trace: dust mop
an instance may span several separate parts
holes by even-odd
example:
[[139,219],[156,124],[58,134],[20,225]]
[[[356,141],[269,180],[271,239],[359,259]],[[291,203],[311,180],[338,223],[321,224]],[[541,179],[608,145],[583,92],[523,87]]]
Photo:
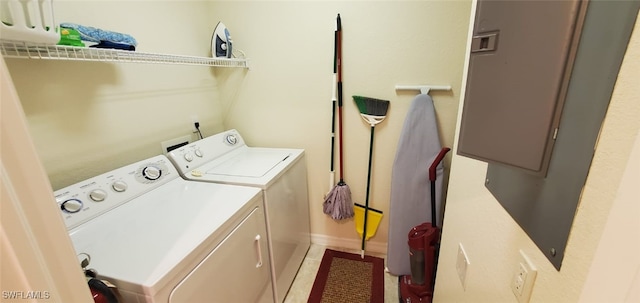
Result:
[[[366,195],[364,213],[363,232],[361,246],[361,257],[364,258],[365,244],[365,240],[368,239],[369,229],[367,228],[369,211],[372,211],[376,213],[376,217],[382,217],[382,211],[371,209],[369,207],[369,203],[373,150],[374,134],[375,126],[380,123],[386,118],[386,114],[390,103],[388,100],[383,100],[359,96],[352,96],[357,106],[364,121],[370,125],[371,127],[368,170]],[[376,220],[376,225],[373,231],[375,233],[379,219]]]
[[323,206],[324,213],[330,215],[335,220],[347,219],[354,216],[353,205],[351,198],[351,194],[349,186],[344,182],[343,163],[343,143],[342,108],[343,101],[342,90],[342,47],[342,42],[341,19],[339,13],[337,17],[336,46],[337,61],[336,59],[337,73],[338,121],[339,143],[339,158],[340,156],[339,167],[340,179],[338,183],[326,196]]

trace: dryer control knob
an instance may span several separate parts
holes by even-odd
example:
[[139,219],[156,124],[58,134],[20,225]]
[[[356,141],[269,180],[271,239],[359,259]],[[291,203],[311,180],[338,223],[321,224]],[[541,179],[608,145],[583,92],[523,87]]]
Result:
[[233,146],[233,145],[237,144],[238,139],[237,138],[235,134],[228,134],[225,138],[225,142],[229,145]]
[[187,153],[184,155],[184,159],[188,162],[189,162],[193,161],[193,157],[191,153]]
[[150,166],[146,167],[142,170],[142,174],[146,179],[151,180],[155,180],[159,179],[161,175],[161,170],[158,168],[153,166]]
[[104,190],[98,189],[94,189],[96,190],[92,190],[89,194],[90,199],[96,202],[101,202],[105,200],[107,196],[107,194]]
[[112,183],[112,189],[117,192],[124,192],[128,187],[128,185],[123,181],[116,181]]
[[203,157],[203,153],[200,151],[202,150],[196,149],[194,152],[195,155],[201,158]]
[[62,210],[68,213],[76,213],[82,209],[83,205],[83,204],[80,200],[76,199],[69,199],[61,203],[61,206],[60,206]]

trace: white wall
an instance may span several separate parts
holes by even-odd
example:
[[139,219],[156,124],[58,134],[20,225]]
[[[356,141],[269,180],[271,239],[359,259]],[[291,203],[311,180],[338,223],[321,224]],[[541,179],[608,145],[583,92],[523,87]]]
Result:
[[[182,136],[192,134],[192,116],[197,115],[204,135],[209,135],[223,130],[223,118],[217,90],[217,74],[244,73],[241,69],[226,71],[213,67],[145,64],[5,59],[24,108],[39,155],[45,167],[53,187],[57,189],[118,167],[156,155],[161,152],[160,142]],[[207,14],[211,2],[203,1],[72,1],[56,0],[54,8],[57,22],[71,22],[129,34],[138,40],[138,51],[200,56],[210,56],[211,33],[217,22]]]
[[[518,225],[506,212],[484,186],[487,164],[459,156],[453,156],[448,200],[445,213],[445,224],[438,270],[435,302],[517,302],[509,286],[515,269],[519,250],[523,250],[538,268],[538,273],[530,302],[576,302],[580,299],[586,279],[590,278],[590,287],[602,287],[600,275],[605,273],[597,267],[590,271],[591,264],[618,190],[636,135],[640,128],[640,105],[637,101],[640,96],[637,80],[640,76],[638,65],[640,58],[640,23],[637,22],[616,84],[581,200],[576,213],[561,269],[557,271]],[[628,278],[637,272],[638,255],[630,259],[620,260],[600,260],[598,266],[616,265],[615,270],[606,272],[611,282],[604,293],[613,291],[615,296],[604,296],[606,302],[622,302],[626,294],[617,293],[630,288]],[[455,269],[457,247],[460,242],[464,245],[470,261],[465,290],[461,285]],[[616,236],[626,239],[635,250],[639,243],[633,232],[628,233],[618,228],[623,234]],[[604,302],[589,296],[594,291],[585,288],[581,302]],[[610,238],[606,238],[602,241],[620,241]],[[633,209],[623,207],[621,211]]]
[[[352,220],[336,222],[322,213],[323,198],[329,189],[332,71],[334,39],[337,13],[341,14],[343,30],[344,138],[345,181],[351,188],[353,200],[364,205],[366,184],[370,127],[362,121],[351,95],[362,95],[391,101],[386,121],[376,126],[371,198],[369,204],[388,214],[391,171],[399,136],[408,108],[417,92],[395,92],[395,84],[413,85],[417,84],[452,85],[452,92],[433,92],[443,145],[452,146],[458,106],[471,1],[424,1],[346,2],[324,1],[247,2],[231,1],[214,3],[212,15],[224,22],[230,29],[236,48],[244,51],[251,60],[251,69],[244,78],[231,81],[220,89],[220,94],[231,98],[222,101],[228,110],[224,126],[238,129],[250,145],[261,146],[305,148],[307,154],[312,232],[330,243],[358,247],[360,243]],[[376,235],[368,243],[370,249],[386,252],[388,221],[385,216]],[[430,163],[425,163],[423,169],[427,170]]]

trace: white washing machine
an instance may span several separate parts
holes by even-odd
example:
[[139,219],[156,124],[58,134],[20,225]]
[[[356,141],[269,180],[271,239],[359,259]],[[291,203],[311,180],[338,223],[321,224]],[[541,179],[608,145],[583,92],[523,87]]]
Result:
[[308,193],[306,161],[303,149],[248,147],[237,130],[229,130],[192,143],[174,150],[167,155],[177,168],[180,174],[187,180],[249,186],[263,189],[274,288],[275,302],[283,302],[285,297],[310,246],[310,227]]
[[183,179],[165,156],[157,156],[89,179],[56,191],[55,195],[77,254],[85,253],[90,256],[90,268],[96,269],[99,278],[108,280],[117,286],[125,303],[158,302],[167,303],[216,302],[273,302],[270,267],[262,195],[260,189],[230,185],[190,182]]

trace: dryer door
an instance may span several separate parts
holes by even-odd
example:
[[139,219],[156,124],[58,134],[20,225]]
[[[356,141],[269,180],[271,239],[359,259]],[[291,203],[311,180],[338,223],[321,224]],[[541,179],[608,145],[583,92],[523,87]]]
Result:
[[270,266],[265,223],[263,209],[259,207],[254,210],[171,292],[169,303],[204,302],[273,302],[273,294],[270,271]]

